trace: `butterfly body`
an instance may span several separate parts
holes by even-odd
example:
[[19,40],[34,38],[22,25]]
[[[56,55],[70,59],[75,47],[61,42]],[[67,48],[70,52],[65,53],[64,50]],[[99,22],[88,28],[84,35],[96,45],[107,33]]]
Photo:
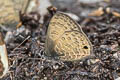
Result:
[[46,39],[45,48],[46,55],[65,61],[70,61],[79,60],[87,56],[89,56],[92,50],[92,46],[90,41],[86,35],[85,35],[80,26],[80,25],[71,18],[66,14],[62,12],[57,12],[52,18],[50,21],[48,28],[47,35]]
[[0,34],[0,78],[1,78],[7,73],[8,69],[8,60],[7,53],[6,46],[3,39],[1,32]]

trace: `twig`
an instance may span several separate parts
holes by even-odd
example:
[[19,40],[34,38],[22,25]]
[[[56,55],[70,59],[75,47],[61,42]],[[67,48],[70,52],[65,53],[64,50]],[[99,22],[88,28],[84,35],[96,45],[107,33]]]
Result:
[[12,52],[13,52],[18,48],[27,40],[31,37],[29,35],[24,41],[15,48],[14,49]]

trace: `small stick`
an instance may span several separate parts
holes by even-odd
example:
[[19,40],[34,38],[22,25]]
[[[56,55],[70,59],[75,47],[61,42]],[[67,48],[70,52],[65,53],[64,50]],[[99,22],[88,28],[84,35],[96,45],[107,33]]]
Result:
[[31,37],[29,35],[24,41],[15,48],[14,49],[12,52],[13,52],[19,47],[27,40]]

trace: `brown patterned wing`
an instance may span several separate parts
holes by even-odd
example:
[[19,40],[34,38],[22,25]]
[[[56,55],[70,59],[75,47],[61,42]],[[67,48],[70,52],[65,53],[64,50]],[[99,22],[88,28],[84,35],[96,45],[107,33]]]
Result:
[[1,0],[0,3],[0,24],[10,26],[16,26],[18,24],[19,20],[19,11],[25,12],[24,11],[28,2],[28,0]]
[[1,32],[0,34],[0,78],[1,78],[7,73],[8,69],[8,60],[7,53],[6,46],[3,39]]
[[90,41],[84,33],[81,28],[79,24],[77,24],[74,20],[64,13],[60,12],[57,12],[52,18],[49,25],[48,30],[45,46],[45,50],[47,55],[50,56],[55,57],[53,58],[58,58],[62,60],[67,61],[79,60],[87,56],[89,56],[92,50],[92,46]]

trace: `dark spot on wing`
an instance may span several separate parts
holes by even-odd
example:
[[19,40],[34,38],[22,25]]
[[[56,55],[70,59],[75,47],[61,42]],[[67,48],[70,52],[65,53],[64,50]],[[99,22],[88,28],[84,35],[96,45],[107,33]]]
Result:
[[85,49],[88,49],[88,47],[86,46],[82,47]]

